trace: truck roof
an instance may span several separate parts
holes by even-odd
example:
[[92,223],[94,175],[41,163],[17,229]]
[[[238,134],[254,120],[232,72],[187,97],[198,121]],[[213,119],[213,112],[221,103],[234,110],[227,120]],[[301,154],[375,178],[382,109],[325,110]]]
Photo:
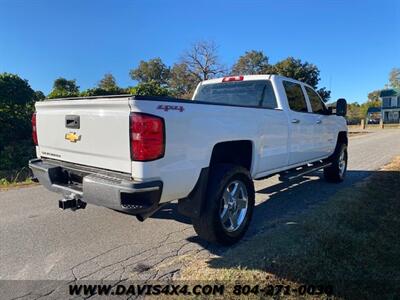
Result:
[[244,78],[240,80],[242,81],[261,80],[269,80],[273,78],[278,78],[287,80],[300,83],[309,86],[309,84],[296,80],[292,78],[279,75],[275,74],[260,74],[258,75],[237,75],[227,76],[206,80],[203,81],[199,84],[201,85],[214,84],[223,82],[224,77],[225,78],[232,77],[236,77],[240,76]]
[[[260,75],[237,75],[239,76],[243,76],[243,81],[250,80],[267,80],[271,78],[271,75],[269,74],[264,74]],[[222,82],[223,78],[230,77],[236,77],[233,75],[231,76],[227,76],[211,79],[205,80],[200,83],[202,84],[213,84]]]

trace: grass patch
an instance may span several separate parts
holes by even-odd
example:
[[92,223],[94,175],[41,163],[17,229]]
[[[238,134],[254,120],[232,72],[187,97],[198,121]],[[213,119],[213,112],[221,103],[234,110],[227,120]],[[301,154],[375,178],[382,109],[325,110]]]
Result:
[[29,178],[26,179],[22,181],[9,181],[5,178],[1,178],[0,181],[0,190],[7,190],[11,188],[22,187],[29,186],[38,183],[36,183]]
[[[195,261],[182,270],[181,280],[241,281],[253,284],[282,284],[294,287],[306,284],[311,285],[333,285],[334,297],[349,299],[395,299],[400,293],[400,156],[379,172],[375,173],[366,180],[350,188],[344,189],[322,204],[305,212],[294,219],[286,220],[269,230],[256,235],[225,252],[221,257],[213,257],[207,260]],[[325,298],[322,296],[309,296],[305,298]],[[297,298],[295,295],[284,298]]]
[[28,186],[36,183],[31,180],[32,174],[31,170],[27,167],[24,167],[16,170],[0,170],[0,190],[8,189],[10,188]]

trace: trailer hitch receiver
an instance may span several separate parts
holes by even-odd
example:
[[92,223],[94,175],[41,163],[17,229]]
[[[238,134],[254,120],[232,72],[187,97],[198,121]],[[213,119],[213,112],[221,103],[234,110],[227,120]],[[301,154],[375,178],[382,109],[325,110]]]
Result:
[[63,210],[70,209],[74,211],[80,209],[84,209],[86,206],[86,202],[83,202],[80,198],[75,195],[71,195],[63,199],[59,200],[59,208]]

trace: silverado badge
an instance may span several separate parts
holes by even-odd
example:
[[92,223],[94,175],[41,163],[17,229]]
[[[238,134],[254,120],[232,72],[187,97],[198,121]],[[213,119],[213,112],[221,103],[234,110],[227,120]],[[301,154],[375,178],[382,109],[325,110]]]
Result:
[[75,143],[81,139],[81,135],[79,135],[74,132],[70,132],[65,134],[65,139],[71,142]]

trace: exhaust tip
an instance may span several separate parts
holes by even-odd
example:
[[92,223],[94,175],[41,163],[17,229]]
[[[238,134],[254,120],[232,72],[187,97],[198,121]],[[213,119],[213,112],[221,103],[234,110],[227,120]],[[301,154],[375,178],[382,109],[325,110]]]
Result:
[[136,215],[136,217],[138,221],[142,222],[146,221],[144,220],[147,218],[142,215]]
[[139,222],[144,222],[145,220],[151,216],[156,212],[166,205],[168,205],[168,203],[162,203],[164,204],[160,204],[155,208],[154,209],[144,213],[136,215],[137,220],[141,221]]

